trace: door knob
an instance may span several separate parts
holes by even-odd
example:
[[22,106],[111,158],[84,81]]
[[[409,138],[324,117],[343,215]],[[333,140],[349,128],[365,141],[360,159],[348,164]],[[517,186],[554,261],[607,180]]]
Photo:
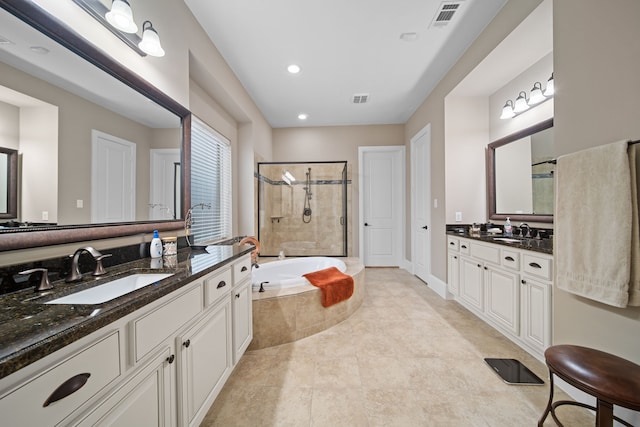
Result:
[[427,230],[428,228],[428,226],[426,225],[421,228]]
[[369,226],[369,224],[365,222],[364,225],[365,226]]

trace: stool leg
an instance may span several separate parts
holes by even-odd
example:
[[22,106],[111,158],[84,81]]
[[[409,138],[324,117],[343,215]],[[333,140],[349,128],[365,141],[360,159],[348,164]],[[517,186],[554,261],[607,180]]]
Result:
[[611,403],[604,401],[600,399],[597,399],[596,422],[596,427],[613,427],[613,406]]
[[553,378],[553,374],[550,369],[549,372],[549,380],[550,386],[549,399],[547,405],[544,412],[542,416],[538,422],[538,427],[542,427],[544,423],[544,422],[552,408],[553,397],[554,389]]

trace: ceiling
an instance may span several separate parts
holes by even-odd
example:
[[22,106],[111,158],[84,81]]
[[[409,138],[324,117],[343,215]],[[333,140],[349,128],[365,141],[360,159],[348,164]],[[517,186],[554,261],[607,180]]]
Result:
[[[452,1],[430,0],[328,0],[317,2],[294,0],[184,0],[187,5],[246,89],[273,128],[284,127],[405,123],[447,72],[502,7],[507,0],[462,0]],[[458,5],[450,21],[445,23],[434,23],[442,7],[454,8]],[[353,95],[368,94],[367,103],[352,103]],[[294,75],[287,72],[287,66],[296,63],[302,71]],[[297,119],[300,113],[309,114],[306,120]],[[402,33],[408,33],[409,40],[402,40]]]

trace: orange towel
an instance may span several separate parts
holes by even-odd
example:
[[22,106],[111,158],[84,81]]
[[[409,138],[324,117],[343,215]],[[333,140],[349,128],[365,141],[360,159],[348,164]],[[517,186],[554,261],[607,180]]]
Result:
[[303,275],[313,285],[320,288],[322,292],[322,303],[323,307],[328,307],[345,300],[349,298],[353,295],[354,287],[354,282],[352,277],[341,272],[335,266],[325,269]]

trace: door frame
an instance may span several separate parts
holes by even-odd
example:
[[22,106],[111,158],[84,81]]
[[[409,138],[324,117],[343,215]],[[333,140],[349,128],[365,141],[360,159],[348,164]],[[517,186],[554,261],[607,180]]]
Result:
[[399,242],[397,242],[400,252],[398,255],[398,264],[400,268],[404,268],[405,261],[406,225],[406,160],[405,145],[399,146],[358,146],[358,201],[359,205],[358,220],[358,226],[359,234],[358,239],[359,257],[364,264],[364,196],[364,183],[362,166],[364,163],[364,155],[368,152],[398,152],[401,156],[398,187],[400,192],[400,204],[399,209],[400,223]]

